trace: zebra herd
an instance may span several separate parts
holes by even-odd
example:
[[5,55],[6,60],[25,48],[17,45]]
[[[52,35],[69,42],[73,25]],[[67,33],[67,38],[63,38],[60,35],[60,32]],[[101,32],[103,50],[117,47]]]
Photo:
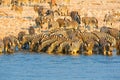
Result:
[[[113,54],[113,50],[116,49],[116,54],[119,55],[120,49],[120,41],[119,36],[120,38],[120,32],[115,30],[111,28],[105,27],[106,26],[102,27],[100,33],[99,31],[87,32],[81,32],[81,30],[79,29],[73,29],[75,28],[67,29],[63,29],[63,28],[50,31],[46,32],[42,32],[38,34],[36,34],[34,28],[32,27],[28,30],[29,34],[28,34],[23,31],[22,31],[18,33],[18,37],[12,36],[12,35],[4,37],[3,40],[3,45],[4,46],[0,45],[0,50],[2,54],[2,52],[5,54],[12,54],[16,52],[17,51],[29,51],[31,54],[31,52],[40,53],[54,54],[59,55],[71,55],[75,56],[80,55],[94,55],[92,54],[99,55],[112,56]],[[2,41],[1,42],[2,44]]]
[[[120,55],[120,31],[117,29],[112,28],[104,26],[100,28],[100,31],[94,30],[92,29],[98,29],[98,20],[94,17],[90,17],[86,16],[81,18],[81,17],[77,11],[71,11],[69,14],[66,6],[62,6],[58,8],[59,9],[53,11],[53,9],[46,9],[42,6],[38,6],[36,5],[32,8],[34,8],[34,10],[38,15],[35,19],[35,23],[37,28],[39,28],[39,30],[37,30],[42,32],[36,32],[35,28],[32,25],[28,30],[29,35],[27,33],[23,31],[19,32],[17,37],[12,35],[6,36],[2,39],[4,40],[0,40],[0,53],[7,54],[12,54],[18,51],[26,51],[38,53],[43,53],[61,55],[71,55],[75,56],[80,55],[94,55],[92,54],[99,55],[112,56],[113,54],[113,50],[116,49],[116,54],[119,55]],[[19,3],[15,2],[20,0],[11,0],[13,1],[12,4],[13,4],[11,9],[15,10],[22,11],[22,8],[20,8],[16,5]],[[56,12],[59,16],[65,16],[63,20],[63,18],[57,18],[55,21],[55,16]],[[90,31],[82,30],[81,27],[82,27],[81,24],[82,23],[84,24],[84,28],[90,30]],[[107,22],[109,20],[107,16],[104,17],[107,18],[103,20]],[[46,26],[46,31],[42,31],[43,27],[44,29]],[[68,17],[69,15],[70,19]],[[25,1],[27,0],[22,0]]]

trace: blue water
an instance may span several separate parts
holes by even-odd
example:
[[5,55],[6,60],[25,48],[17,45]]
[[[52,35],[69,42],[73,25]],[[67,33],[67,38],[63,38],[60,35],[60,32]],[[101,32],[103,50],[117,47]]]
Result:
[[103,56],[99,55],[87,56],[76,56],[78,57],[72,56],[60,56],[56,55],[38,54],[21,53],[17,53],[13,55],[4,55],[0,56],[0,80],[120,80],[120,56],[117,56],[115,55],[111,57]]

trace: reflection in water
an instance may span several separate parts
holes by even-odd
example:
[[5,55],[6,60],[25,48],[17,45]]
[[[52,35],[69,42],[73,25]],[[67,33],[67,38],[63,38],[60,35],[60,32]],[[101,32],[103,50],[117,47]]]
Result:
[[91,56],[76,56],[78,57],[70,56],[60,56],[56,55],[38,54],[25,54],[17,53],[13,55],[4,55],[0,56],[0,80],[69,80],[67,79],[72,80],[119,80],[120,78],[120,74],[119,76],[120,70],[120,60],[119,56],[114,56],[110,57],[97,55]]

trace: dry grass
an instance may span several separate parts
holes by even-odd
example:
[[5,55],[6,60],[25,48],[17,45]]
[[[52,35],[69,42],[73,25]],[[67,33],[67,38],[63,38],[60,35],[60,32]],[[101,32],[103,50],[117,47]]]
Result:
[[[33,7],[25,7],[24,5],[23,10],[23,11],[21,16],[17,16],[19,15],[17,12],[10,10],[10,7],[2,6],[0,8],[0,38],[2,38],[7,35],[11,34],[17,36],[17,34],[18,32],[23,30],[27,32],[27,28],[28,29],[30,25],[35,25],[34,20],[36,17],[37,16],[35,12]],[[106,24],[103,22],[104,16],[108,11],[112,11],[114,9],[116,11],[120,11],[120,1],[118,0],[71,0],[70,4],[67,4],[69,9],[69,12],[73,10],[77,10],[81,16],[81,17],[85,15],[86,13],[89,17],[93,16],[97,18],[99,22],[98,21],[98,26],[100,27]],[[112,27],[119,29],[120,25],[120,22],[115,22]],[[43,2],[42,5],[44,5]],[[46,8],[46,3],[45,6]]]

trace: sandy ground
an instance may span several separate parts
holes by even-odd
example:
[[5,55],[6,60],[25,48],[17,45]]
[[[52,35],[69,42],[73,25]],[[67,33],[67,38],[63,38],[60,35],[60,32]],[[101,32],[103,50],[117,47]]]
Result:
[[[24,6],[23,9],[23,10],[22,14],[20,14],[16,12],[11,10],[10,7],[4,6],[0,6],[0,36],[1,40],[4,36],[6,36],[10,34],[17,36],[17,34],[21,31],[26,31],[27,33],[27,29],[31,26],[35,26],[34,18],[38,15],[34,12],[33,7],[28,7]],[[86,13],[89,16],[93,16],[97,18],[99,22],[99,27],[103,26],[104,25],[106,24],[103,22],[104,16],[107,12],[112,11],[119,12],[120,14],[120,0],[70,0],[72,1],[68,4],[65,5],[68,5],[69,11],[69,12],[73,10],[77,10],[81,16],[81,17],[85,15]],[[112,27],[119,29],[120,27],[120,22],[115,22]],[[40,4],[43,5],[46,7],[50,7],[46,4]],[[62,4],[65,3],[61,1],[59,4]]]

